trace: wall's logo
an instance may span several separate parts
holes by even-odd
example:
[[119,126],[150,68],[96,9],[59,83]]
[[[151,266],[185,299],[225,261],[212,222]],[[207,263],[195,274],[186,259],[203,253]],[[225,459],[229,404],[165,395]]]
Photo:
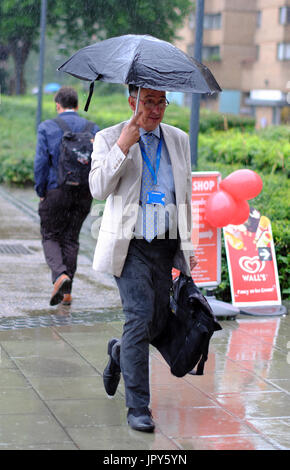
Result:
[[260,273],[260,272],[264,270],[265,266],[265,261],[261,261],[258,256],[250,257],[246,256],[244,256],[239,259],[239,264],[242,269],[246,272],[250,274]]

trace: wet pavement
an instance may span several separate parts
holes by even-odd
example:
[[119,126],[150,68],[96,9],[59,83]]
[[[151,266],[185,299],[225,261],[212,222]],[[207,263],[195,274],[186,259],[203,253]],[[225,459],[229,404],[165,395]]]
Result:
[[91,265],[95,242],[90,235],[91,218],[87,220],[81,235],[81,247],[71,307],[49,307],[51,289],[50,275],[42,253],[37,214],[37,199],[32,190],[0,188],[0,440],[0,450],[28,449],[83,450],[87,449],[106,450],[267,450],[290,449],[290,315],[278,317],[259,317],[238,315],[235,320],[220,320],[223,330],[215,333],[210,345],[209,358],[205,366],[205,376],[189,376],[179,379],[171,375],[167,365],[157,351],[152,347],[150,357],[151,407],[157,430],[154,434],[140,433],[129,428],[126,422],[126,411],[124,399],[124,388],[122,380],[114,399],[108,399],[104,391],[101,375],[107,361],[106,350],[108,339],[121,334],[123,319],[118,292],[113,278],[93,272]]

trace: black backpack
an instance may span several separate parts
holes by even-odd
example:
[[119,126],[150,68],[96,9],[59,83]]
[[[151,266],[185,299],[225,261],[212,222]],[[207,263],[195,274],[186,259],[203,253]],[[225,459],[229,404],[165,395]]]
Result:
[[65,184],[88,186],[88,178],[91,167],[91,156],[93,149],[93,137],[92,130],[95,124],[89,121],[88,120],[82,132],[73,132],[67,124],[62,118],[59,117],[52,120],[61,128],[63,132],[58,163],[58,182],[59,186]]
[[166,327],[160,336],[155,339],[151,342],[160,352],[170,367],[172,374],[178,377],[182,377],[188,373],[195,375],[203,375],[204,369],[204,365],[208,357],[208,353],[210,340],[214,332],[223,329],[215,318],[211,308],[206,299],[201,293],[193,281],[191,277],[181,274],[178,278],[173,281],[173,289],[170,304],[170,310]]

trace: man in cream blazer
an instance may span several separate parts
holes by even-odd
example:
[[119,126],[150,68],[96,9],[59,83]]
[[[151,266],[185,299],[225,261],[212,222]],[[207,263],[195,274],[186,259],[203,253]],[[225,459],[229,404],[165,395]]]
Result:
[[[189,276],[196,263],[192,248],[191,237],[191,168],[189,142],[187,134],[177,128],[161,123],[167,103],[165,92],[141,88],[138,112],[131,120],[103,130],[96,135],[92,157],[92,164],[89,180],[91,193],[94,198],[106,201],[93,262],[93,269],[113,274],[118,285],[125,315],[125,322],[121,341],[114,338],[108,342],[109,361],[104,371],[103,378],[105,388],[109,396],[115,395],[122,371],[125,385],[128,424],[134,429],[150,432],[154,430],[154,423],[148,407],[150,401],[149,380],[149,343],[160,334],[166,323],[169,301],[169,291],[172,283],[171,272],[173,266]],[[158,226],[154,225],[156,236],[151,240],[145,239],[146,216],[144,210],[148,208],[157,211]],[[152,168],[148,161],[143,137],[150,133],[152,154],[151,158]],[[137,90],[134,86],[129,86],[129,105],[135,113]],[[148,182],[151,177],[152,190],[147,191]],[[155,198],[152,204],[148,203],[151,197]],[[158,151],[160,140],[162,150]],[[162,225],[160,213],[164,216]]]

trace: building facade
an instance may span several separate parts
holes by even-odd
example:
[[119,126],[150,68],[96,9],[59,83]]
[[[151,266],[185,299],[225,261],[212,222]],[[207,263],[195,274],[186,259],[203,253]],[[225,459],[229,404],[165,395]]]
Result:
[[[255,116],[258,128],[271,124],[290,121],[290,0],[205,0],[203,39],[202,62],[209,67],[223,90],[218,96],[208,97],[203,97],[201,105],[225,113],[246,114]],[[183,28],[179,33],[180,40],[176,41],[176,45],[193,57],[195,32],[195,15],[191,14],[186,20]]]

